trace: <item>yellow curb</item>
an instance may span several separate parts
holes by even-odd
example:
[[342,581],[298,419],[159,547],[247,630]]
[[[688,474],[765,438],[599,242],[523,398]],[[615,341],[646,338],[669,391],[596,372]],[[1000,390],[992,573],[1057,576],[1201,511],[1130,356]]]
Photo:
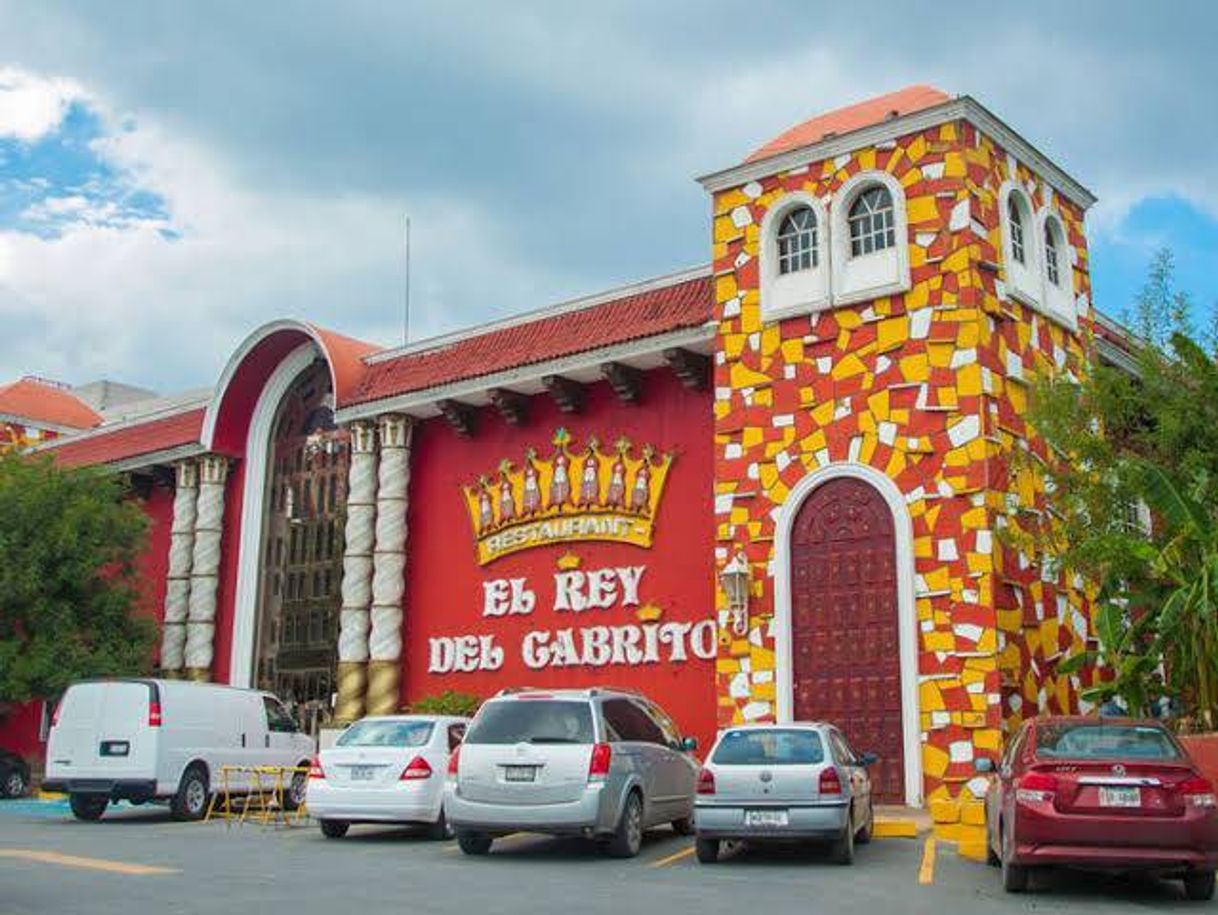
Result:
[[50,792],[39,790],[36,796],[38,800],[62,800],[67,798],[67,794],[58,792]]
[[988,859],[988,846],[986,841],[957,842],[957,852],[960,856],[976,862],[986,863]]
[[887,817],[876,815],[873,824],[873,836],[877,838],[916,838],[918,834],[918,822],[912,818]]

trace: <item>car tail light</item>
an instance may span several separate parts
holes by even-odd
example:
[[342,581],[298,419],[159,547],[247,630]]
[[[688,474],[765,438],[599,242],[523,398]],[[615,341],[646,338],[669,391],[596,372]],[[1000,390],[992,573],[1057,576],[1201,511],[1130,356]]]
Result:
[[712,771],[704,767],[699,772],[696,791],[701,795],[712,795],[716,793],[716,785],[714,775]]
[[1057,788],[1057,782],[1054,776],[1040,772],[1029,772],[1019,779],[1016,785],[1016,800],[1022,802],[1046,802],[1052,800]]
[[148,725],[151,727],[160,727],[162,724],[162,717],[161,706],[158,701],[150,701],[148,717]]
[[821,771],[818,783],[818,790],[821,795],[838,795],[842,794],[842,786],[839,773],[836,767],[830,766]]
[[417,756],[410,761],[401,774],[400,779],[404,781],[429,779],[432,775],[433,771],[427,760],[420,756]]
[[1205,778],[1201,776],[1192,776],[1180,784],[1180,791],[1184,797],[1186,806],[1204,808],[1213,808],[1218,807],[1218,798],[1215,793],[1214,786]]
[[319,756],[315,756],[311,759],[308,775],[308,779],[324,779],[326,778]]
[[589,765],[588,776],[589,782],[596,781],[604,781],[609,773],[612,756],[612,749],[609,743],[599,743],[593,746]]
[[447,778],[454,781],[457,779],[459,767],[459,757],[461,746],[460,744],[451,751],[447,766]]

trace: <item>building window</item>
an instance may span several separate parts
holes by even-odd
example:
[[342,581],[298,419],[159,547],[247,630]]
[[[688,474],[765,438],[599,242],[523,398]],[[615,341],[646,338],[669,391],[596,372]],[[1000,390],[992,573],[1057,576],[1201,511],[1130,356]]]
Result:
[[1045,236],[1045,248],[1046,274],[1050,283],[1055,286],[1060,286],[1059,249],[1057,234],[1052,221],[1047,221],[1044,228]]
[[1012,258],[1020,264],[1026,266],[1026,250],[1025,246],[1023,214],[1018,199],[1012,194],[1007,198],[1008,220],[1010,232]]
[[783,275],[818,267],[817,236],[817,224],[815,214],[809,206],[802,206],[790,212],[783,220],[777,236],[779,260],[779,273]]
[[863,190],[851,206],[848,219],[852,258],[895,247],[894,210],[892,198],[886,187],[876,186]]

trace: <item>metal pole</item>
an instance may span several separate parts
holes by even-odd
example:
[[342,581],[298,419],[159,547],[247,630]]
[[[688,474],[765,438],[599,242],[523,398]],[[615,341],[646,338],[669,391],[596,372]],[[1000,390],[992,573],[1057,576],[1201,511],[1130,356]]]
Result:
[[411,220],[407,215],[405,225],[405,290],[404,313],[404,343],[409,343],[410,323],[410,296],[411,244]]

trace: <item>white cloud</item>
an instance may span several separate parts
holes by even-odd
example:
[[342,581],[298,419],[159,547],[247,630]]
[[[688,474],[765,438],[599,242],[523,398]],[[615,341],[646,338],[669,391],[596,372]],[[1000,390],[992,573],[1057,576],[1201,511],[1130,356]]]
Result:
[[61,78],[44,78],[17,67],[0,67],[0,137],[10,137],[26,143],[32,143],[57,130],[73,101],[84,99],[84,94],[80,86],[73,80]]

